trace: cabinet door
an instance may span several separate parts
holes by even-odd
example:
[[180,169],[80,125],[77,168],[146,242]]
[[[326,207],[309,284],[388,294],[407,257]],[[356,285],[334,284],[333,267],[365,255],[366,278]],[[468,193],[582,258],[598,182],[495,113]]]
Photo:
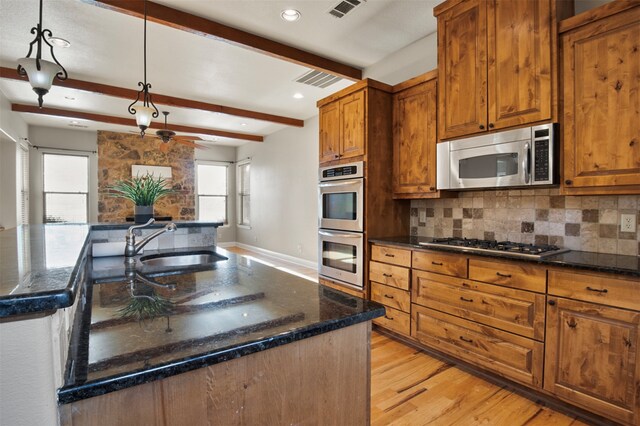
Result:
[[550,0],[496,0],[488,2],[487,49],[488,61],[488,100],[489,106],[488,127],[497,129],[551,119],[552,105],[552,68],[551,13]]
[[334,103],[328,104],[320,108],[319,118],[320,124],[320,139],[319,144],[320,150],[319,157],[321,163],[338,159],[339,153],[340,129],[340,120],[339,103],[335,101]]
[[365,91],[359,91],[340,100],[340,111],[342,124],[341,129],[341,147],[340,152],[341,158],[349,158],[364,155],[365,151],[365,130],[366,96]]
[[438,123],[440,140],[485,131],[487,123],[487,75],[486,52],[487,43],[486,28],[486,0],[470,0],[458,5],[438,16],[438,56],[439,94]]
[[[598,193],[611,193],[610,189],[627,192],[640,192],[640,149],[640,54],[639,44],[640,36],[640,6],[578,28],[562,35],[564,94],[564,193],[573,193],[572,188],[601,188]],[[635,188],[625,187],[636,184]]]
[[607,417],[621,422],[637,424],[638,403],[636,384],[638,378],[638,334],[640,319],[640,313],[588,303],[553,297],[549,297],[547,308],[547,325],[544,388],[565,400]]
[[394,97],[394,113],[393,156],[394,196],[397,196],[435,192],[436,138],[436,81],[432,80],[398,93]]

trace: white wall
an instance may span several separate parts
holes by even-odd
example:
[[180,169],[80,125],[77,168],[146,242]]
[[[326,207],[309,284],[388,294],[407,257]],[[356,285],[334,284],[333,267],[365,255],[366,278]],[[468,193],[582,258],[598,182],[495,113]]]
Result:
[[[97,151],[97,132],[34,126],[29,126],[29,139],[33,146],[38,146],[67,149],[72,149],[93,152]],[[61,154],[83,154],[78,152],[38,149],[31,147],[30,152],[30,224],[43,223],[43,152],[57,152]],[[97,212],[98,208],[97,201],[98,186],[97,179],[98,175],[97,154],[87,153],[89,157],[89,211],[88,222],[97,222]]]
[[15,227],[17,222],[16,211],[17,206],[16,175],[16,155],[19,143],[28,137],[28,129],[26,124],[18,114],[11,111],[11,104],[4,94],[0,90],[0,226],[7,228]]
[[236,241],[236,176],[234,163],[236,158],[236,148],[225,146],[213,146],[206,149],[195,149],[195,156],[196,164],[200,161],[216,161],[229,163],[228,184],[229,191],[227,203],[228,217],[228,225],[217,228],[217,243],[224,243]]
[[237,161],[251,157],[251,229],[237,228],[237,242],[262,248],[313,262],[317,262],[317,184],[318,162],[318,116],[305,120],[304,128],[288,128],[266,137],[264,143],[249,143],[237,148]]

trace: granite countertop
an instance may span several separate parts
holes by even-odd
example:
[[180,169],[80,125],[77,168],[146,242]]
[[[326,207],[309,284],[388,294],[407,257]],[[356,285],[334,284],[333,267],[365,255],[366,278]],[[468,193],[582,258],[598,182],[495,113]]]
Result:
[[[86,305],[79,315],[72,339],[65,383],[58,393],[59,403],[64,404],[196,369],[369,320],[385,314],[382,305],[354,297],[260,263],[256,260],[231,253],[219,248],[210,248],[226,258],[204,267],[160,268],[137,265],[134,270],[125,268],[121,257],[94,260],[92,278],[86,289]],[[142,304],[155,305],[155,315],[140,320],[132,313]],[[132,285],[131,277],[138,276]],[[157,284],[148,284],[148,278]]]
[[[612,273],[636,277],[640,277],[640,257],[636,256],[631,256],[611,254],[605,254],[572,250],[572,251],[550,256],[540,259],[534,259],[510,256],[506,253],[467,253],[470,255],[488,257],[499,259],[508,259],[535,263],[554,266],[568,267],[598,272]],[[369,242],[415,249],[424,249],[436,251],[445,251],[457,253],[464,253],[459,249],[453,248],[449,249],[444,247],[431,247],[418,244],[421,242],[429,242],[433,239],[426,237],[404,236],[399,237],[377,238],[369,239]]]
[[[23,314],[47,313],[54,310],[71,306],[74,302],[85,251],[88,247],[89,235],[92,230],[103,230],[126,229],[132,224],[56,224],[20,226],[0,232],[0,318]],[[177,226],[202,227],[217,227],[223,224],[216,222],[176,221]],[[166,223],[158,222],[149,227],[162,227]]]

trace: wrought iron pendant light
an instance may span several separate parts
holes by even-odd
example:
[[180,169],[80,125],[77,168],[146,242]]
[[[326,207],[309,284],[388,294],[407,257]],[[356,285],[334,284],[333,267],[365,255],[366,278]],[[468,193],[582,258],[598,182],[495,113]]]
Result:
[[[145,0],[144,3],[144,45],[143,49],[144,63],[144,81],[137,84],[142,87],[141,88],[137,95],[136,99],[129,105],[128,110],[130,114],[135,115],[137,124],[141,131],[141,137],[144,137],[145,131],[151,123],[151,118],[157,118],[159,114],[158,110],[152,101],[149,89],[151,89],[151,84],[147,82],[147,63],[146,59],[147,35],[147,1]],[[134,104],[142,100],[142,105],[136,105]]]
[[[42,108],[43,100],[43,96],[48,93],[53,83],[53,79],[57,77],[60,80],[65,80],[68,76],[66,71],[56,58],[53,49],[53,45],[46,39],[52,37],[52,32],[48,29],[43,29],[42,23],[43,9],[43,0],[39,1],[39,21],[36,27],[33,27],[30,32],[36,36],[29,45],[29,49],[26,57],[18,60],[18,64],[17,71],[19,75],[27,76],[34,92],[38,95],[38,99],[39,107]],[[53,62],[42,59],[42,44],[44,43],[49,46]],[[35,58],[31,58],[34,48],[34,44],[36,48],[36,54]]]

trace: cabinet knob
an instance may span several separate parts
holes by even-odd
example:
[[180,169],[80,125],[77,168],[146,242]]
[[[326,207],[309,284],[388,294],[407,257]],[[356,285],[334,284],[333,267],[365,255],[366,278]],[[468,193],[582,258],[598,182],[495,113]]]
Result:
[[339,158],[341,157],[337,154],[336,154],[332,157],[335,158]]
[[484,130],[485,126],[481,124],[480,126],[479,124],[479,129]]
[[435,187],[432,186],[430,187],[429,188],[430,191],[435,191]]
[[549,300],[548,303],[550,306],[554,306],[556,305],[556,301],[554,300]]
[[494,128],[494,124],[493,123],[489,123],[488,127],[491,129]]
[[573,181],[572,183],[572,180],[568,179],[566,181],[565,179],[565,184],[568,185],[572,185]]

